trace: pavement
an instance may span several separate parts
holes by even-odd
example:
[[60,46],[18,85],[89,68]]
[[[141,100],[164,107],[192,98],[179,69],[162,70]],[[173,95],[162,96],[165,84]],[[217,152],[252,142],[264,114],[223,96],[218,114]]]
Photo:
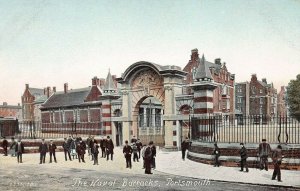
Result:
[[[251,168],[249,173],[238,171],[241,169],[233,167],[214,167],[210,165],[194,162],[187,159],[184,162],[181,158],[181,152],[166,152],[158,150],[156,161],[156,168],[153,172],[153,175],[158,177],[162,175],[171,175],[179,178],[184,177],[194,179],[193,178],[213,181],[230,182],[257,185],[284,186],[295,187],[300,190],[300,171],[282,170],[282,182],[278,182],[274,180],[271,180],[273,170],[265,171]],[[104,173],[108,173],[125,174],[139,176],[144,176],[144,169],[142,169],[142,160],[139,162],[132,162],[132,169],[126,168],[125,159],[122,153],[122,148],[118,147],[114,150],[115,153],[113,161],[108,161],[104,158],[99,157],[99,165],[93,165],[93,163],[86,154],[86,163],[79,163],[78,160],[68,161],[64,161],[64,152],[57,152],[57,163],[49,163],[49,154],[47,154],[46,160],[46,164],[39,164],[39,153],[29,154],[23,154],[23,163],[18,165],[16,157],[4,156],[0,155],[0,167],[3,167],[7,169],[19,167],[25,170],[29,168],[36,169],[50,169],[54,172],[60,170],[71,170],[71,172],[78,170],[82,172],[88,172],[92,171]]]
[[300,189],[300,171],[286,170],[281,170],[282,182],[278,182],[277,180],[271,180],[273,171],[273,169],[269,169],[269,171],[261,170],[254,168],[250,168],[248,173],[244,172],[240,172],[240,167],[224,167],[226,166],[214,167],[213,165],[209,165],[192,161],[188,159],[182,160],[181,155],[181,151],[175,152],[165,152],[161,151],[157,153],[156,164],[156,171],[158,171],[170,174],[175,175],[194,178],[214,180],[218,181],[222,181],[253,184],[268,185],[275,185],[296,187]]

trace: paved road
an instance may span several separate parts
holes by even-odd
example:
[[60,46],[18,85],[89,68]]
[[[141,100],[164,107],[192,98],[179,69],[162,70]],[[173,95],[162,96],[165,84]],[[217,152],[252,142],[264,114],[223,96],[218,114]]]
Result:
[[2,165],[0,167],[0,190],[78,190],[82,191],[87,190],[165,190],[218,190],[222,191],[225,190],[247,190],[251,191],[256,190],[295,190],[297,189],[289,188],[269,187],[256,185],[222,182],[218,182],[206,180],[178,177],[157,172],[154,171],[154,175],[135,174],[128,171],[125,173],[120,173],[105,171],[89,169],[71,168],[54,168],[49,165],[35,165],[24,164],[20,165],[11,166],[8,168]]

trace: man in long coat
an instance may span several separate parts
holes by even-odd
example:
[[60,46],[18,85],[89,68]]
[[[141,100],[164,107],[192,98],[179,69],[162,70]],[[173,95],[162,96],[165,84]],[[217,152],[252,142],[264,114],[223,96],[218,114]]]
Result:
[[57,163],[55,149],[56,151],[57,146],[54,144],[52,140],[50,140],[49,148],[50,158],[50,163],[52,163],[52,156],[53,154],[54,162]]
[[22,155],[24,152],[24,145],[21,141],[21,139],[19,139],[16,145],[15,150],[15,151],[17,155],[17,159],[18,163],[22,163]]
[[243,143],[240,143],[241,147],[240,151],[241,161],[241,170],[239,171],[243,171],[244,167],[246,168],[246,172],[249,172],[248,168],[247,161],[246,161],[248,157],[247,153],[247,149],[245,148]]
[[113,149],[114,151],[114,146],[113,141],[109,138],[111,137],[107,136],[106,148],[107,162],[109,159],[109,155],[111,155],[111,160],[113,160],[113,156],[114,152]]
[[42,143],[39,145],[40,159],[40,164],[45,163],[46,153],[48,152],[48,148],[47,144],[46,144],[44,139],[42,139]]
[[129,143],[128,142],[126,139],[125,144],[125,146],[123,148],[123,153],[126,160],[126,168],[132,168],[131,157],[133,151],[131,146],[127,144]]

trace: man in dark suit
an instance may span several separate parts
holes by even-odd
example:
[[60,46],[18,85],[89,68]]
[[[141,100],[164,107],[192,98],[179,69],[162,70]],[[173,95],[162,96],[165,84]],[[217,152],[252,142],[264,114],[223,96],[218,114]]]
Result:
[[136,143],[137,141],[136,137],[134,135],[131,140],[131,143]]
[[244,167],[246,168],[246,172],[249,172],[247,162],[247,157],[248,159],[247,153],[247,149],[245,148],[243,143],[240,143],[241,147],[240,151],[241,161],[241,170],[239,171],[243,171]]
[[148,146],[145,149],[144,155],[145,165],[145,174],[152,174],[151,169],[152,153],[151,149],[152,150],[151,148],[153,147],[153,143],[154,142],[150,141]]
[[258,152],[260,159],[260,168],[261,170],[266,169],[264,170],[268,171],[268,157],[271,152],[271,148],[269,144],[266,141],[266,139],[262,139],[262,143],[259,144]]
[[17,155],[17,159],[18,163],[22,163],[22,155],[24,152],[24,145],[21,141],[21,139],[19,139],[16,145],[15,150],[15,151]]
[[57,147],[56,146],[53,142],[54,141],[50,140],[49,148],[50,158],[50,163],[52,163],[52,156],[53,154],[54,162],[57,163],[55,151]]
[[86,147],[85,143],[81,140],[80,140],[77,145],[76,149],[78,156],[79,162],[81,162],[81,160],[85,163],[84,157],[85,153]]
[[111,137],[107,136],[106,148],[107,162],[109,159],[109,155],[111,155],[111,160],[113,160],[113,153],[114,155],[113,149],[114,151],[114,146],[113,141],[109,138]]
[[215,160],[214,167],[217,167],[215,166],[219,167],[220,163],[219,159],[221,152],[220,154],[220,150],[218,146],[217,147],[217,143],[215,143],[214,146],[215,147],[213,151],[213,155],[215,156]]
[[188,137],[186,137],[186,138],[181,144],[182,155],[182,159],[185,160],[186,152],[187,149],[188,151],[189,145]]
[[68,140],[67,142],[67,138],[64,138],[64,142],[62,146],[63,146],[65,157],[65,161],[67,161],[67,154],[68,156],[70,161],[73,161],[71,159],[70,150],[70,146],[71,146],[69,142]]
[[95,141],[94,137],[90,137],[89,143],[87,143],[88,145],[89,151],[90,149],[90,154],[92,157],[91,161],[92,160],[93,162],[94,158],[94,148],[96,147],[94,147],[96,140]]
[[44,139],[42,139],[42,142],[39,147],[40,157],[40,164],[45,163],[46,153],[48,152],[48,148],[47,144],[46,144]]
[[6,137],[3,137],[4,139],[2,143],[2,145],[4,152],[4,156],[7,156],[8,150],[7,152],[8,144],[8,140],[7,142]]
[[143,146],[140,140],[141,139],[137,139],[137,140],[136,144],[139,155],[138,154],[138,159],[140,159],[141,151],[141,150]]
[[106,140],[103,136],[100,141],[100,146],[102,154],[102,156],[100,157],[105,158],[106,156],[106,150],[105,152],[106,146]]
[[126,139],[125,144],[125,146],[123,148],[123,153],[126,160],[126,168],[132,168],[131,157],[133,151],[130,145],[128,145],[128,141]]
[[273,174],[272,176],[272,180],[275,180],[277,175],[277,178],[278,182],[282,182],[281,177],[281,171],[280,167],[282,162],[283,155],[282,157],[282,149],[281,145],[278,145],[276,150],[273,152],[272,157],[274,168]]

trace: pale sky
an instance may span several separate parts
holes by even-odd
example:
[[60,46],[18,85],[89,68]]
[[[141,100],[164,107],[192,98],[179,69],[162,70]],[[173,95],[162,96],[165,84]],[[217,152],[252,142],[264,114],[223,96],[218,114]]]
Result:
[[286,85],[300,73],[300,0],[271,0],[267,1],[255,0],[195,0],[119,0],[83,0],[74,1],[60,0],[47,0],[43,1],[35,0],[1,0],[0,5],[0,104],[5,101],[12,105],[21,102],[21,96],[25,88],[25,84],[29,83],[30,87],[43,88],[47,86],[56,86],[58,90],[62,90],[65,82],[69,82],[69,88],[78,88],[91,86],[91,79],[95,76],[105,78],[109,69],[119,77],[131,64],[141,60],[153,62],[162,65],[176,65],[182,68],[186,65],[190,57],[191,49],[198,48],[200,54],[204,53],[207,60],[213,62],[215,58],[220,58],[225,61],[230,72],[236,74],[236,82],[250,80],[252,73],[256,73],[259,79],[266,78],[268,82],[273,82],[278,90],[281,85]]

